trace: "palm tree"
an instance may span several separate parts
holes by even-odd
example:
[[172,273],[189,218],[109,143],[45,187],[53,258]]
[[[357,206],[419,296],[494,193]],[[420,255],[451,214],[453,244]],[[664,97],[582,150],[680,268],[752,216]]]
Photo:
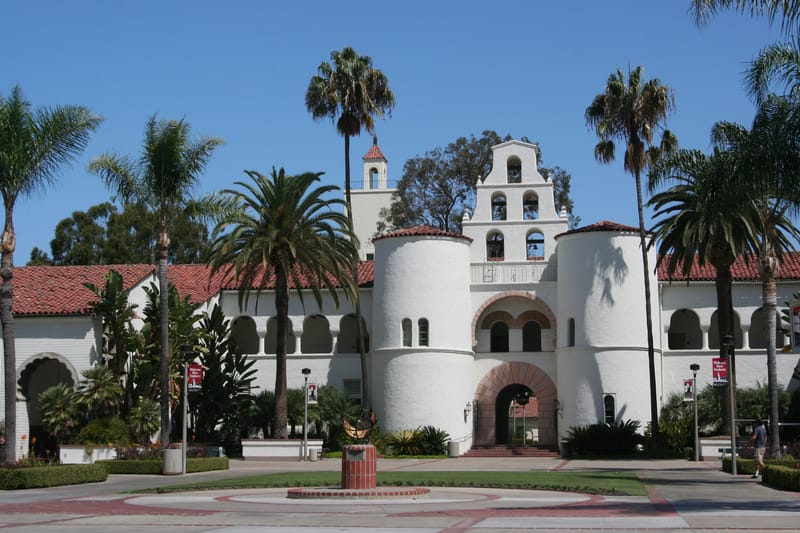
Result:
[[81,372],[83,379],[79,385],[77,396],[78,403],[85,406],[90,418],[95,417],[101,418],[112,416],[119,416],[118,408],[124,396],[124,391],[122,387],[117,381],[113,373],[107,366],[95,366]]
[[753,97],[758,104],[763,103],[769,96],[771,86],[777,83],[783,87],[786,94],[795,97],[800,97],[800,40],[795,42],[779,43],[771,45],[760,51],[759,56],[751,62],[744,74],[744,80],[747,92]]
[[14,392],[16,387],[15,325],[12,313],[13,297],[13,257],[16,246],[16,236],[13,219],[14,210],[17,199],[40,191],[55,181],[61,167],[75,159],[85,148],[91,134],[103,120],[84,107],[74,106],[40,107],[32,111],[30,102],[25,99],[19,86],[15,86],[8,97],[0,97],[0,194],[3,200],[5,219],[0,248],[0,324],[2,328],[4,359],[4,387],[5,393],[4,410],[7,445],[4,452],[4,463],[16,463],[16,396]]
[[734,174],[737,180],[737,190],[754,202],[757,215],[755,222],[758,233],[757,251],[762,285],[762,298],[767,317],[767,368],[770,399],[770,452],[776,457],[780,455],[780,440],[778,422],[780,413],[777,374],[776,338],[777,304],[777,280],[782,254],[793,249],[793,245],[800,237],[800,232],[793,225],[782,222],[796,214],[800,205],[800,102],[792,98],[770,96],[759,108],[750,131],[737,124],[724,122],[716,124],[712,132],[713,143],[735,154],[739,161],[739,170]]
[[[720,346],[721,356],[724,349],[722,340],[725,335],[734,336],[731,268],[737,256],[755,249],[757,232],[755,226],[755,205],[734,186],[735,161],[733,155],[716,149],[710,157],[696,150],[681,150],[662,159],[650,169],[649,186],[651,192],[666,182],[673,183],[672,187],[653,196],[647,205],[654,208],[656,222],[652,230],[654,238],[653,243],[658,242],[659,264],[666,260],[670,278],[679,269],[685,277],[696,262],[702,265],[709,263],[716,269],[715,284],[716,289]],[[735,388],[735,364],[732,360],[731,385]],[[723,420],[730,410],[723,408]],[[722,426],[730,427],[729,423]]]
[[[370,133],[374,133],[374,117],[382,117],[390,113],[395,103],[395,98],[382,71],[374,68],[370,56],[361,56],[352,48],[346,47],[340,51],[332,51],[331,56],[332,64],[324,61],[318,68],[318,74],[312,77],[305,98],[307,108],[315,120],[329,118],[336,123],[337,131],[344,137],[345,165],[345,190],[347,215],[352,227],[353,221],[351,204],[350,153],[350,137],[359,135],[364,128]],[[355,302],[357,337],[361,368],[362,405],[367,410],[371,408],[362,322],[360,299],[356,298]],[[358,257],[352,266],[353,276],[358,288]]]
[[324,196],[339,189],[333,186],[312,187],[319,179],[321,174],[313,173],[291,176],[274,168],[268,177],[254,171],[246,171],[252,183],[235,182],[241,190],[226,190],[221,193],[230,198],[240,208],[229,213],[215,228],[210,263],[214,273],[221,271],[227,279],[234,279],[239,284],[239,305],[245,305],[252,290],[258,292],[274,282],[277,333],[276,350],[275,416],[274,437],[287,438],[287,358],[289,291],[293,286],[302,302],[303,290],[310,290],[321,308],[323,286],[329,293],[337,306],[339,301],[337,289],[341,289],[349,299],[357,299],[357,287],[348,269],[358,258],[358,243],[347,216],[331,209],[344,202],[337,199],[326,200]]
[[158,280],[160,293],[161,347],[160,369],[161,381],[160,395],[161,415],[161,444],[165,449],[169,444],[170,423],[169,410],[169,380],[168,293],[167,270],[170,226],[178,211],[189,203],[188,194],[198,184],[201,175],[214,149],[222,143],[220,139],[212,137],[203,137],[194,141],[190,140],[190,125],[182,120],[157,121],[155,115],[147,121],[142,155],[136,160],[111,154],[104,154],[92,160],[88,170],[99,175],[107,187],[120,197],[122,202],[147,205],[156,216],[157,222]]
[[43,391],[38,397],[42,423],[46,430],[57,438],[58,446],[62,444],[65,437],[74,428],[78,425],[80,416],[75,392],[72,386],[66,383],[59,383]]
[[659,447],[658,426],[658,415],[651,301],[647,244],[647,234],[645,229],[642,197],[641,174],[663,154],[673,151],[678,142],[670,130],[663,130],[661,140],[657,146],[653,144],[655,134],[663,125],[668,114],[674,106],[674,98],[671,88],[661,84],[657,78],[644,82],[642,67],[638,66],[629,73],[627,83],[621,68],[609,77],[604,92],[597,95],[585,112],[585,119],[588,125],[594,128],[599,138],[594,153],[597,160],[603,163],[610,163],[615,157],[615,139],[625,142],[624,169],[633,175],[636,187],[640,242],[643,262],[651,408],[651,424],[654,448]]
[[122,407],[122,414],[126,415],[128,411],[133,405],[133,371],[130,367],[129,347],[131,340],[136,334],[132,327],[131,322],[135,317],[136,304],[129,304],[127,294],[124,288],[123,276],[114,270],[110,270],[106,276],[104,286],[100,287],[90,283],[82,284],[96,295],[97,300],[89,304],[94,316],[101,318],[103,330],[103,348],[102,353],[104,364],[111,369],[117,381],[124,383],[125,395]]
[[771,23],[778,19],[781,23],[782,30],[789,34],[794,27],[794,23],[800,19],[800,0],[691,0],[690,9],[690,14],[698,26],[706,25],[710,19],[720,11],[730,9],[746,14],[752,17],[767,17]]

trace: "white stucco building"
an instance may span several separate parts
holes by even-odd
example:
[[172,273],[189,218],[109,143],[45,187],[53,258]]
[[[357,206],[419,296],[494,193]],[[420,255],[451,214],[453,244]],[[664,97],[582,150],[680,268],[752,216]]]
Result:
[[[714,269],[696,267],[688,278],[669,282],[663,272],[643,272],[637,229],[605,221],[569,231],[566,211],[554,204],[553,185],[538,172],[535,146],[513,140],[493,147],[494,169],[478,183],[475,212],[464,214],[462,235],[421,227],[375,235],[377,213],[391,201],[386,159],[375,141],[364,159],[364,184],[351,195],[356,229],[362,242],[360,280],[372,400],[383,432],[432,425],[447,431],[463,452],[475,446],[511,443],[517,433],[515,398],[522,394],[532,398],[527,408],[528,435],[544,447],[555,448],[571,426],[632,419],[648,422],[650,414],[643,275],[651,276],[657,393],[660,402],[673,392],[681,392],[691,364],[699,362],[698,387],[711,382],[711,362],[718,354]],[[80,371],[98,362],[101,328],[86,306],[93,295],[81,285],[85,281],[100,285],[109,267],[27,267],[14,270],[19,436],[41,432],[35,395],[58,381],[77,382]],[[357,397],[361,388],[353,306],[345,301],[338,310],[328,297],[320,310],[310,297],[304,305],[292,294],[288,373],[290,388],[303,386],[302,368],[310,368],[312,381],[338,387]],[[170,266],[170,277],[181,293],[209,307],[218,301],[231,321],[239,347],[256,361],[260,389],[274,387],[275,357],[274,302],[268,290],[240,310],[236,287],[224,286],[203,265]],[[756,264],[736,263],[734,270],[738,386],[766,383],[765,323]],[[151,265],[119,266],[134,303],[144,304],[143,287],[156,279]],[[800,288],[800,261],[793,255],[785,259],[778,285],[778,302],[788,301]],[[777,355],[780,384],[790,387],[798,356],[788,350]],[[779,334],[778,346],[789,341]]]

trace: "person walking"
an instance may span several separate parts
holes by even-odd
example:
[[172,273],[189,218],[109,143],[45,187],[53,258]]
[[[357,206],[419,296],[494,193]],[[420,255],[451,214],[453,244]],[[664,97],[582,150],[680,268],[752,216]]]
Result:
[[767,442],[767,433],[763,421],[759,417],[756,421],[750,441],[754,449],[755,472],[752,478],[757,478],[764,467],[764,458]]

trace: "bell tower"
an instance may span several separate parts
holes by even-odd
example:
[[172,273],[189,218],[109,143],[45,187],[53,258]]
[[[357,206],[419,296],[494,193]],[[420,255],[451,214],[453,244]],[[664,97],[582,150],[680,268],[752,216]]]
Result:
[[354,230],[360,242],[360,260],[374,260],[374,247],[371,241],[372,237],[377,233],[377,224],[381,209],[387,208],[391,205],[392,196],[396,188],[389,188],[388,171],[388,161],[377,144],[377,136],[373,136],[373,144],[363,158],[363,177],[361,188],[351,187],[351,199],[353,216]]

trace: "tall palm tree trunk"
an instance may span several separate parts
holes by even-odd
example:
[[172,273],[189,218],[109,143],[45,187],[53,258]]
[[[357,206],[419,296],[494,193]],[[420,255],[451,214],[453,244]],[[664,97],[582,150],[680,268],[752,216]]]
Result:
[[277,335],[276,342],[276,364],[275,399],[275,416],[274,437],[281,439],[288,438],[287,428],[288,418],[287,367],[288,325],[288,314],[289,300],[288,285],[285,273],[282,266],[278,260],[275,264],[275,271],[276,279],[275,284],[276,318]]
[[[730,269],[731,263],[716,265],[715,287],[718,306],[718,331],[709,333],[718,335],[719,357],[723,358],[727,357],[726,349],[722,342],[725,336],[734,337],[734,330],[733,309],[731,296],[732,292],[732,277]],[[722,417],[722,428],[724,432],[731,427],[730,420],[731,413],[730,400],[731,394],[723,394],[721,399]],[[731,364],[728,387],[733,387],[734,408],[733,416],[735,417],[736,390],[735,353],[731,357]]]
[[167,247],[159,243],[158,281],[159,287],[160,341],[161,345],[160,364],[160,393],[161,427],[161,437],[162,449],[169,448],[171,428],[169,355],[169,321],[168,317],[169,309],[167,268]]
[[767,364],[769,401],[770,405],[769,416],[770,420],[768,445],[772,457],[780,458],[779,409],[776,344],[776,331],[777,291],[776,282],[779,269],[779,262],[769,250],[760,260],[760,268],[762,280],[762,298],[764,310],[767,314]]
[[5,217],[6,223],[2,238],[2,256],[0,260],[0,276],[2,280],[0,284],[0,325],[2,325],[2,332],[4,352],[4,383],[5,399],[4,403],[5,431],[4,463],[12,464],[16,462],[16,368],[15,345],[15,325],[12,311],[13,299],[13,254],[15,246],[15,235],[12,218],[12,214],[7,207]]
[[660,445],[658,417],[655,360],[651,302],[651,292],[650,288],[648,250],[646,239],[646,232],[644,223],[643,200],[640,173],[637,169],[635,175],[640,243],[643,263],[646,312],[646,329],[647,339],[650,394],[651,428],[654,449],[659,449]]
[[[360,257],[360,251],[352,267],[352,273],[356,289],[356,298],[355,305],[356,323],[357,347],[360,358],[361,376],[362,410],[367,411],[371,411],[371,404],[366,355],[366,348],[364,342],[360,297],[359,278],[358,266]],[[351,170],[350,161],[350,136],[345,133],[345,184],[346,206],[348,220],[352,228],[353,225],[353,217],[351,199],[351,181],[350,174]]]

